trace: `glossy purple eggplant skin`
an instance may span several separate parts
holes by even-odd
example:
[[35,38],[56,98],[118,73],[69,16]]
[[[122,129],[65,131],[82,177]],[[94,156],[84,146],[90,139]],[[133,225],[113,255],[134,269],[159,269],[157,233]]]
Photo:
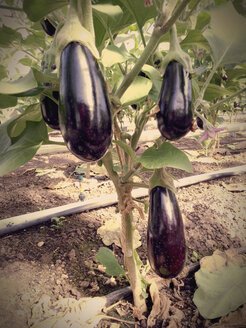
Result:
[[179,62],[172,60],[174,61],[169,62],[164,75],[160,94],[159,105],[160,110],[157,114],[157,118],[158,128],[162,136],[170,140],[176,140],[182,137],[189,132],[193,120],[192,101],[192,87],[188,72],[186,72],[183,66]]
[[111,142],[112,134],[112,124],[110,108],[105,82],[96,60],[91,53],[89,49],[78,42],[70,42],[61,53],[60,68],[60,92],[59,115],[60,128],[65,142],[68,148],[74,155],[83,160],[89,162],[99,160],[106,152]]
[[48,19],[45,18],[40,21],[42,22],[40,22],[42,27],[46,34],[53,37],[55,35],[56,29],[50,22]]
[[164,278],[176,277],[181,271],[185,263],[186,253],[186,247],[183,223],[181,214],[175,194],[170,189],[158,186],[151,190],[150,195],[149,214],[147,232],[147,242],[148,258],[151,266],[155,273]]
[[[46,96],[42,97],[41,96],[40,103],[42,116],[47,125],[53,129],[60,130],[59,124],[58,111],[58,106],[53,100]],[[53,91],[52,95],[58,102],[59,98],[59,92],[57,91]]]

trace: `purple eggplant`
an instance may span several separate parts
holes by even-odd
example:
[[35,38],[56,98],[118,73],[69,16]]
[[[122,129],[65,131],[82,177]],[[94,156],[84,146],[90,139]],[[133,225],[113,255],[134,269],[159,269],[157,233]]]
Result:
[[169,62],[164,75],[160,94],[159,105],[160,110],[157,114],[157,121],[159,130],[162,136],[170,140],[176,140],[182,137],[189,132],[193,121],[192,100],[192,86],[189,74],[179,62],[172,60],[174,61]]
[[98,160],[105,154],[111,142],[112,134],[112,122],[110,109],[105,82],[96,60],[88,48],[78,42],[70,42],[62,52],[60,62],[60,91],[59,114],[59,122],[61,131],[65,142],[68,148],[74,155],[83,160],[89,162]]
[[[58,113],[58,105],[53,100],[46,96],[41,96],[40,103],[42,116],[47,125],[51,127],[53,129],[60,130],[59,124]],[[59,96],[59,92],[57,91],[53,91],[52,95],[58,102]]]
[[181,214],[175,194],[170,190],[160,186],[156,186],[150,192],[149,214],[147,232],[147,241],[148,259],[153,270],[160,276],[164,278],[176,277],[181,271],[185,263],[186,253],[186,247],[183,223]]

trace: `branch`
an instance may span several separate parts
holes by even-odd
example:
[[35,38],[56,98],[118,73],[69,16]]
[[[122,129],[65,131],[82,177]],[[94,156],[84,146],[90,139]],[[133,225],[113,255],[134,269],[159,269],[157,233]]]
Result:
[[117,90],[115,94],[120,99],[140,71],[143,65],[147,62],[150,57],[154,52],[159,43],[162,36],[169,31],[169,30],[179,17],[186,6],[191,0],[184,0],[175,11],[171,18],[165,23],[165,19],[166,19],[164,15],[159,19],[155,27],[151,37],[147,45],[131,71],[127,74],[121,84]]

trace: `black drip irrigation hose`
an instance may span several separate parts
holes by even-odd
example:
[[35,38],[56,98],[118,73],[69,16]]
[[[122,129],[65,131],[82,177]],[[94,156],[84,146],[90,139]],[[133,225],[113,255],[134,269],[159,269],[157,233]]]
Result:
[[[81,201],[53,208],[35,212],[0,220],[0,236],[33,226],[34,225],[43,223],[54,217],[66,216],[69,215],[95,209],[113,205],[117,203],[118,199],[116,194],[111,194],[107,195],[103,195],[99,197],[81,202]],[[188,177],[177,180],[179,181],[174,181],[175,187],[179,188],[184,187],[218,178],[242,174],[246,173],[246,165],[242,165],[236,167],[228,168],[208,173],[201,174]],[[137,198],[148,197],[149,190],[145,188],[137,188],[139,189],[134,189],[132,194],[133,198]]]

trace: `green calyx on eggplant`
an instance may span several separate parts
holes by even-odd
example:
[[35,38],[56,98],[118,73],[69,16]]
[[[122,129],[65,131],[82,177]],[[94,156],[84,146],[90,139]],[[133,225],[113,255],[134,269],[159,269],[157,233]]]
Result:
[[188,72],[184,69],[183,65],[173,59],[167,66],[164,76],[160,94],[159,105],[160,110],[157,114],[157,118],[158,128],[162,136],[170,140],[176,140],[182,137],[189,132],[193,121],[192,100],[192,87]]
[[175,194],[169,189],[164,187],[156,186],[150,192],[149,214],[147,232],[147,242],[148,258],[151,266],[155,273],[164,278],[169,278],[177,276],[182,270],[185,264],[186,252],[186,247],[183,223],[181,214]]
[[40,23],[41,23],[41,25],[46,34],[50,36],[54,36],[56,31],[56,29],[47,18],[43,18]]
[[65,142],[68,148],[74,155],[83,160],[89,162],[99,160],[106,152],[111,142],[112,134],[112,122],[110,109],[105,82],[96,60],[90,51],[87,47],[78,42],[71,42],[66,46],[62,52],[60,60],[60,91],[59,114],[59,122],[61,131]]
[[[58,105],[52,99],[47,96],[41,96],[40,101],[41,110],[42,116],[46,124],[53,129],[60,130],[59,124],[58,111]],[[58,102],[59,98],[59,92],[57,91],[53,91],[52,94],[52,95]]]

